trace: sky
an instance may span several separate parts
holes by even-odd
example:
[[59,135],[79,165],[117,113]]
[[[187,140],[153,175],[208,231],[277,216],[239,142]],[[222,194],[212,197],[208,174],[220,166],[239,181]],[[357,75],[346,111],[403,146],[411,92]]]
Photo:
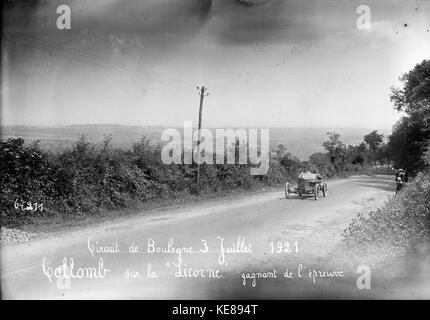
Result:
[[[203,127],[356,127],[378,129],[390,129],[401,115],[394,110],[389,98],[390,87],[400,85],[398,77],[423,60],[430,58],[430,1],[380,0],[357,1],[351,0],[252,0],[246,1],[230,0],[68,0],[13,1],[3,9],[1,125],[20,125],[55,126],[103,123],[134,125],[182,126],[185,121],[192,121],[197,126],[199,101],[197,86],[207,86],[209,94],[204,100]],[[66,3],[71,9],[71,30],[60,30],[56,27],[57,7]],[[363,4],[370,6],[371,29],[361,30],[357,27],[357,7]]]

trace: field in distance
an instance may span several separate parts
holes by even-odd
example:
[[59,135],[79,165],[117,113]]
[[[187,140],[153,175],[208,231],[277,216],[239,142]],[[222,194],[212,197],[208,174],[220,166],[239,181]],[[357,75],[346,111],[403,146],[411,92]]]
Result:
[[[40,145],[45,148],[53,150],[60,149],[71,145],[76,138],[82,133],[87,134],[88,139],[93,142],[98,142],[102,141],[105,135],[112,135],[112,144],[117,147],[125,149],[131,148],[132,143],[137,140],[143,135],[155,143],[160,141],[162,131],[168,127],[156,126],[134,126],[102,124],[97,124],[93,125],[76,125],[56,127],[34,126],[1,126],[1,135],[3,139],[14,137],[22,137],[27,144],[36,140],[40,140]],[[331,131],[335,131],[341,134],[341,140],[346,144],[357,144],[361,142],[364,135],[373,130],[366,128],[317,128],[313,127],[309,128],[289,128],[271,127],[270,130],[270,148],[274,149],[280,144],[284,144],[289,152],[301,159],[306,160],[310,154],[317,152],[324,152],[322,144],[327,139],[326,132]],[[377,130],[385,136],[389,135],[389,130]],[[177,128],[181,133],[184,128]]]

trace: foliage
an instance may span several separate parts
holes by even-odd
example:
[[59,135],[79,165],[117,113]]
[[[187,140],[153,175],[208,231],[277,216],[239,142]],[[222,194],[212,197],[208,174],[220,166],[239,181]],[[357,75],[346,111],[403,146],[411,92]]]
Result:
[[424,161],[426,166],[430,166],[430,140],[428,140],[427,143],[426,151],[424,152],[423,157],[423,161]]
[[335,168],[330,160],[330,157],[328,153],[313,153],[309,158],[309,162],[311,166],[311,170],[315,170],[322,175],[328,177],[332,177],[336,175],[336,171]]
[[328,138],[323,144],[324,148],[327,150],[330,160],[330,161],[337,171],[343,171],[344,169],[345,157],[346,147],[344,143],[340,140],[340,134],[333,132],[327,132]]
[[389,156],[394,162],[397,167],[402,167],[413,173],[424,169],[425,165],[424,155],[427,150],[428,142],[430,138],[430,60],[424,60],[410,71],[399,78],[402,83],[402,88],[392,88],[391,98],[396,110],[406,113],[393,128],[393,134],[389,137],[389,141],[387,145],[387,152]]
[[413,250],[419,245],[426,243],[430,243],[430,172],[425,173],[419,173],[415,179],[400,192],[397,196],[393,197],[386,203],[384,207],[368,214],[360,214],[353,221],[347,229],[343,231],[343,236],[347,245],[352,248],[363,245],[376,245],[382,247],[392,247],[405,252]]
[[410,116],[423,116],[427,119],[429,118],[430,104],[430,60],[425,60],[418,64],[410,71],[401,76],[399,80],[403,83],[403,88],[391,88],[391,101],[394,102],[395,108],[399,111],[403,111]]
[[[152,143],[144,137],[133,143],[129,151],[111,147],[111,137],[107,135],[102,142],[97,144],[89,141],[86,135],[81,135],[71,146],[55,153],[41,150],[37,144],[25,145],[22,138],[13,138],[1,142],[0,157],[2,165],[0,170],[2,194],[0,205],[2,225],[15,226],[27,223],[39,216],[46,217],[59,214],[65,217],[78,217],[82,215],[96,214],[105,210],[129,208],[152,199],[180,196],[184,193],[200,193],[226,191],[234,189],[250,189],[257,186],[268,186],[283,183],[292,175],[296,176],[300,161],[289,154],[279,162],[277,158],[272,159],[267,176],[251,176],[249,164],[239,164],[236,157],[236,165],[223,164],[211,165],[202,164],[200,170],[200,184],[196,187],[196,165],[164,165],[160,158],[161,145]],[[43,203],[43,210],[32,212],[15,208],[15,201],[22,202]]]
[[376,151],[383,141],[383,134],[378,134],[377,130],[375,130],[369,133],[370,134],[365,135],[363,139],[365,143],[369,146],[370,150],[374,152]]
[[406,169],[410,172],[416,172],[423,169],[426,166],[423,160],[423,156],[427,146],[427,141],[426,137],[429,134],[424,134],[421,121],[413,121],[412,119],[404,117],[394,126],[392,135],[389,137],[389,141],[387,145],[387,152],[390,159],[393,160],[396,166],[401,168]]
[[363,141],[357,145],[346,145],[342,142],[340,134],[333,132],[327,132],[328,138],[323,144],[327,153],[315,153],[310,156],[309,161],[310,167],[315,170],[328,177],[332,177],[338,175],[344,175],[350,173],[368,173],[371,169],[377,163],[385,168],[389,166],[388,160],[386,154],[386,145],[382,142],[384,137],[375,130],[363,137]]

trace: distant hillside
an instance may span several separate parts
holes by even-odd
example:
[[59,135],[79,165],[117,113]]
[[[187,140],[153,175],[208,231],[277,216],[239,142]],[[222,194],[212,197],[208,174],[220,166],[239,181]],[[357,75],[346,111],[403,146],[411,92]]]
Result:
[[[46,148],[53,150],[71,145],[74,139],[82,133],[87,134],[90,141],[97,142],[101,141],[105,135],[112,134],[112,141],[113,145],[123,149],[127,149],[131,147],[133,141],[137,140],[143,135],[154,142],[160,142],[161,132],[167,127],[155,126],[143,126],[107,125],[96,124],[98,125],[78,125],[59,127],[54,127],[2,126],[1,129],[2,138],[17,137],[21,137],[28,143],[36,140],[40,140],[40,145]],[[324,151],[322,144],[326,139],[326,132],[334,129],[320,128],[270,128],[270,147],[275,148],[280,144],[284,144],[291,153],[301,159],[306,160],[311,153]],[[337,129],[333,130],[340,133],[342,141],[347,144],[357,144],[361,142],[364,135],[372,131],[368,129],[355,129]],[[386,131],[379,131],[385,135],[390,133]],[[182,132],[182,128],[177,129]]]
[[50,149],[54,149],[68,146],[72,144],[73,140],[82,134],[87,134],[89,140],[95,142],[102,141],[105,135],[112,135],[112,142],[115,146],[126,149],[131,148],[132,142],[137,140],[143,135],[155,141],[160,141],[160,134],[164,128],[162,127],[145,127],[135,126],[113,125],[100,125],[77,125],[57,127],[27,126],[2,126],[2,138],[17,137],[22,137],[27,143],[36,140],[40,140],[40,145]]

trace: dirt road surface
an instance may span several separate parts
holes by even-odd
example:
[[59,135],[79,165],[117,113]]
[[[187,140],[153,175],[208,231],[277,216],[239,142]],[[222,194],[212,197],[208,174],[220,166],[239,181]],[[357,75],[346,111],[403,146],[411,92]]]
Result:
[[[237,199],[219,200],[202,204],[160,209],[117,221],[88,227],[84,229],[57,233],[26,243],[2,246],[1,278],[3,299],[207,299],[248,298],[266,299],[303,298],[371,298],[402,297],[403,288],[395,283],[388,287],[377,279],[372,279],[372,290],[358,290],[356,268],[342,269],[343,265],[335,259],[327,260],[327,255],[341,242],[341,232],[359,212],[374,210],[382,205],[394,191],[393,177],[379,177],[356,176],[351,178],[329,181],[329,195],[316,201],[311,197],[285,199],[283,190],[241,197]],[[308,273],[313,270],[331,272],[331,277],[320,276],[315,279]]]

